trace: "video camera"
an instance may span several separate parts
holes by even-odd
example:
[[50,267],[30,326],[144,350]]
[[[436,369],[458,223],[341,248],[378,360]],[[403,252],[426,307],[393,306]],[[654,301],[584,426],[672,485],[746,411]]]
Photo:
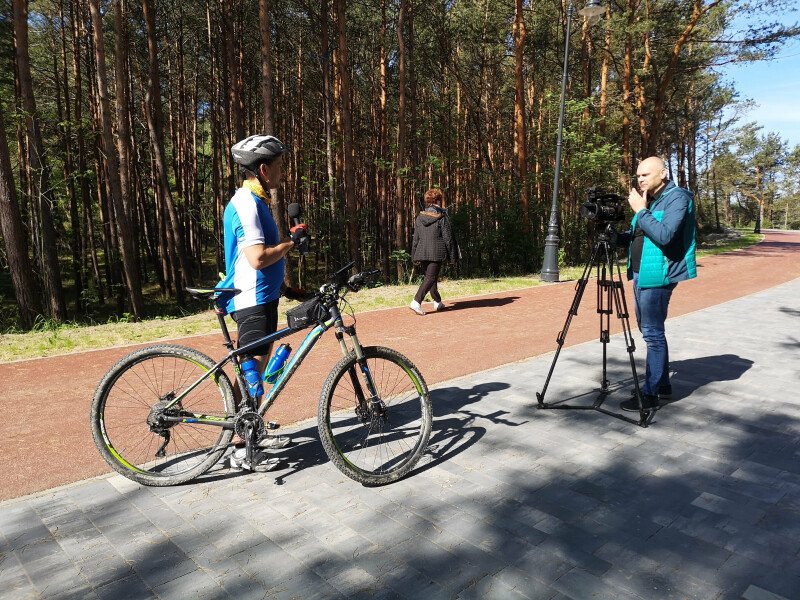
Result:
[[625,203],[622,197],[618,195],[604,190],[598,187],[592,187],[587,190],[587,200],[580,209],[581,216],[588,220],[597,222],[597,224],[607,224],[619,222],[625,220]]

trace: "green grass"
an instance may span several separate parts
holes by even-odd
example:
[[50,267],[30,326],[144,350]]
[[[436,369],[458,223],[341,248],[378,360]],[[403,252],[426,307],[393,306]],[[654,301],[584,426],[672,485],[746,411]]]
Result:
[[[24,333],[11,333],[0,335],[0,362],[6,362],[137,343],[146,343],[201,334],[218,332],[218,323],[212,311],[205,311],[200,313],[182,317],[159,317],[138,322],[120,322],[89,326],[69,324],[55,326],[45,323],[38,330]],[[439,289],[446,300],[485,294],[496,293],[541,285],[537,274],[529,276],[448,280],[439,282]],[[355,311],[359,312],[404,306],[409,302],[418,287],[417,283],[412,285],[383,286],[365,290],[347,296]],[[763,239],[762,235],[744,233],[737,239],[726,239],[698,251],[698,257],[718,254],[747,247]],[[560,280],[574,280],[580,277],[583,269],[579,267],[563,267],[560,272]],[[285,322],[284,312],[298,303],[283,300],[280,305],[280,321]],[[229,326],[235,327],[229,319]]]
[[760,242],[764,239],[764,234],[754,234],[751,230],[739,230],[740,237],[729,239],[721,239],[714,242],[705,242],[699,246],[697,253],[698,259],[707,256],[716,255],[748,247]]

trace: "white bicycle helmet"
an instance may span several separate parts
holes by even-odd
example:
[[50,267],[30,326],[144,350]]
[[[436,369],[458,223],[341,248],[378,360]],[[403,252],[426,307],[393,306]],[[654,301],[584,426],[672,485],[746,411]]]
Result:
[[270,135],[258,134],[246,138],[238,142],[232,146],[231,151],[234,162],[245,168],[253,172],[257,172],[259,167],[263,163],[270,163],[279,156],[289,151],[288,147],[275,137]]

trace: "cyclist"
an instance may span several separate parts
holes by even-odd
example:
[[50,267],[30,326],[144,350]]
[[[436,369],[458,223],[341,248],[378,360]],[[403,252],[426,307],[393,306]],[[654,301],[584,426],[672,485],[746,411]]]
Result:
[[[299,230],[288,239],[280,240],[278,227],[271,213],[269,190],[277,187],[283,179],[283,158],[289,149],[273,135],[256,134],[232,145],[231,151],[234,162],[239,165],[243,180],[242,186],[235,193],[225,208],[223,222],[226,277],[218,286],[240,288],[241,293],[228,299],[225,308],[237,325],[239,347],[275,332],[277,328],[278,304],[285,273],[285,256],[294,246],[303,243],[306,233],[304,229]],[[263,471],[276,468],[279,461],[260,452],[255,464],[245,464],[245,447],[236,447],[230,457],[231,467]],[[265,435],[258,441],[258,447],[264,449],[279,449],[291,444],[287,436]],[[263,372],[271,352],[272,343],[255,348],[253,357],[258,361],[259,372]]]

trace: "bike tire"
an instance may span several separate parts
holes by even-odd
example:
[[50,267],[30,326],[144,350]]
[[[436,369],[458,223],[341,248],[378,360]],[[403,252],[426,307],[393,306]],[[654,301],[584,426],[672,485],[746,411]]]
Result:
[[[214,367],[214,360],[197,351],[180,345],[156,345],[141,349],[124,357],[113,366],[100,382],[94,396],[91,408],[91,429],[94,442],[103,458],[115,471],[132,480],[147,486],[166,486],[184,483],[206,472],[221,458],[233,436],[233,430],[196,423],[177,423],[167,427],[170,436],[162,458],[155,455],[164,438],[151,430],[148,420],[152,407],[172,392],[179,393]],[[232,418],[235,414],[234,392],[229,380],[222,370],[215,375],[204,380],[178,404],[185,410],[218,418]]]
[[333,464],[348,477],[364,485],[383,485],[396,481],[404,476],[416,465],[426,448],[431,431],[432,409],[428,389],[423,377],[410,360],[395,350],[382,347],[363,347],[364,359],[373,378],[378,395],[387,410],[383,416],[378,416],[371,411],[369,415],[357,413],[358,393],[349,373],[354,370],[363,390],[365,380],[359,361],[354,352],[350,352],[336,364],[323,385],[318,410],[318,428],[323,448]]

